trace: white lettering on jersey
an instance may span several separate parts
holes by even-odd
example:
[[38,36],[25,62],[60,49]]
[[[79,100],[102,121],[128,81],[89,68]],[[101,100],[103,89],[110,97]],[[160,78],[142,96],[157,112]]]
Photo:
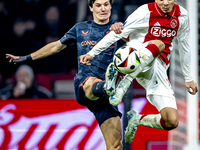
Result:
[[152,27],[151,30],[151,34],[152,34],[157,37],[174,37],[176,35],[176,31],[175,30],[167,29],[163,29],[160,27]]

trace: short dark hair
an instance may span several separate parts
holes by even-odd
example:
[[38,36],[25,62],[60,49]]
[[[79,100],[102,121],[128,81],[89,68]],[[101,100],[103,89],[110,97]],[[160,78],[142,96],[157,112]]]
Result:
[[[91,8],[96,0],[88,0],[88,4]],[[114,0],[109,0],[110,4],[112,4]]]

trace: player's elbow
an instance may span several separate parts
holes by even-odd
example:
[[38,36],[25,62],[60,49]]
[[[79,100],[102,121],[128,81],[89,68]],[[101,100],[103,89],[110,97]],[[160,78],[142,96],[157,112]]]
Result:
[[64,49],[66,46],[67,45],[62,44],[59,40],[57,41],[50,44],[52,44],[51,51],[53,53],[57,53]]

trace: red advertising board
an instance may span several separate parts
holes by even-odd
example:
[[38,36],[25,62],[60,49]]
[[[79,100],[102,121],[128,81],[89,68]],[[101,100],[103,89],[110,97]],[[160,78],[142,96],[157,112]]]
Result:
[[[96,120],[91,112],[89,112],[87,108],[80,105],[74,100],[58,100],[54,99],[42,100],[44,99],[37,100],[33,100],[27,99],[25,100],[10,100],[0,101],[0,150],[7,150],[5,149],[14,150],[58,150],[106,150],[105,143],[103,137]],[[139,127],[136,133],[136,137],[131,145],[131,149],[138,150],[146,150],[147,144],[148,141],[163,140],[167,140],[168,132],[144,127]],[[157,113],[157,110],[150,104],[149,104],[145,98],[133,100],[132,105],[135,110],[142,113]],[[119,106],[119,110],[123,113],[123,102]]]

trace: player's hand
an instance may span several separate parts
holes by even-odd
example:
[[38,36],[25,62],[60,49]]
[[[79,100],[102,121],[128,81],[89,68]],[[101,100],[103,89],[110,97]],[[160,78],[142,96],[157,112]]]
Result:
[[18,60],[19,58],[19,56],[15,56],[11,54],[6,54],[6,58],[10,59],[9,62],[10,63],[14,62],[12,63],[16,64],[17,63],[12,61],[14,60]]
[[93,57],[88,54],[84,54],[86,55],[81,55],[80,58],[80,63],[88,65],[90,65],[92,64],[88,61],[92,59],[92,58]]
[[195,95],[198,91],[198,89],[196,83],[193,81],[189,81],[191,82],[185,82],[186,87],[188,92],[193,95]]
[[6,54],[6,58],[10,59],[9,62],[12,63],[13,61],[14,64],[26,61],[32,60],[32,59],[31,55],[21,56],[15,56],[10,54]]
[[123,24],[120,22],[116,23],[115,23],[110,27],[110,31],[114,31],[117,35],[118,34],[122,33],[123,28]]

